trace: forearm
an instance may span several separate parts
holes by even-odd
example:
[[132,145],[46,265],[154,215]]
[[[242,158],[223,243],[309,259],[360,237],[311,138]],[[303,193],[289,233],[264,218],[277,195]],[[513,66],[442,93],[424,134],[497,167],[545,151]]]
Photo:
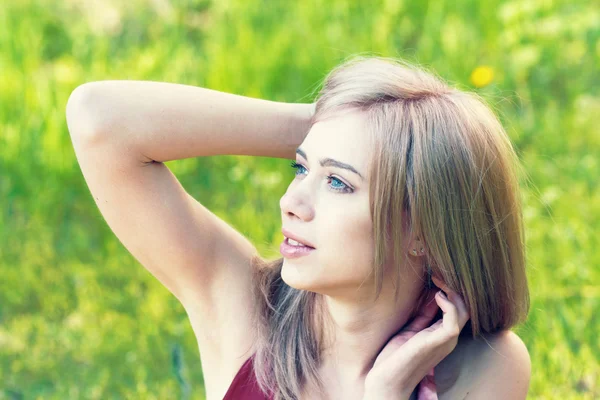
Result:
[[79,87],[72,93],[67,106],[67,119],[72,136],[75,129],[86,130],[85,143],[92,145],[108,139],[117,141],[130,151],[143,155],[145,159],[162,162],[193,157],[217,155],[250,155],[293,159],[297,148],[304,139],[310,127],[311,104],[284,103],[246,97],[193,86],[161,82],[141,81],[101,81],[88,83]]

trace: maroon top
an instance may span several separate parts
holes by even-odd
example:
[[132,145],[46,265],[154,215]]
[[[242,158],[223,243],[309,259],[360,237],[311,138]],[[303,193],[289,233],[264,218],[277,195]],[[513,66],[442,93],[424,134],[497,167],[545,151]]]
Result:
[[262,392],[259,388],[255,377],[253,365],[253,359],[254,355],[252,355],[242,366],[234,378],[230,386],[223,399],[224,400],[272,400],[264,394]]
[[[245,362],[235,376],[223,399],[224,400],[273,400],[264,394],[259,388],[254,373],[253,363],[254,353]],[[435,384],[429,383],[424,379],[415,389],[411,395],[410,399],[426,400],[437,399],[437,394]],[[434,378],[433,371],[431,371],[426,378],[430,378],[432,383]]]

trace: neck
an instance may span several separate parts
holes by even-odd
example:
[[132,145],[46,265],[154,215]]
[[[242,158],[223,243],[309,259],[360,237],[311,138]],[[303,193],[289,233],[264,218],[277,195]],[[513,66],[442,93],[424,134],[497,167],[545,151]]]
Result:
[[325,311],[324,336],[324,343],[321,358],[321,366],[322,378],[328,381],[333,380],[343,386],[350,385],[356,386],[362,384],[381,350],[386,344],[408,321],[412,316],[413,308],[421,291],[422,283],[418,282],[406,282],[406,287],[400,287],[398,300],[394,300],[394,290],[384,284],[383,291],[376,303],[366,298],[354,297],[350,300],[323,295],[321,299],[321,305]]

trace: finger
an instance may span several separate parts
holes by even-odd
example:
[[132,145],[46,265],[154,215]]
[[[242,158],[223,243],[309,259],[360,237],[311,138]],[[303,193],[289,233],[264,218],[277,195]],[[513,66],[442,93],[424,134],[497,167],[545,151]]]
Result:
[[457,308],[457,314],[458,324],[461,331],[470,317],[468,309],[462,297],[458,293],[450,289],[446,292],[448,300]]
[[428,328],[427,328],[424,330],[430,331],[434,331],[443,325],[443,321],[442,319],[438,319],[437,321]]
[[443,290],[447,296],[448,299],[457,307],[458,311],[458,317],[460,328],[462,329],[470,317],[467,306],[461,296],[442,281],[438,278],[432,275],[432,280],[436,286]]
[[417,399],[421,400],[438,400],[437,391],[433,375],[428,375],[423,378],[419,384]]
[[[458,312],[456,306],[444,295],[442,291],[439,291],[436,295],[436,301],[438,305],[439,305],[443,312],[442,325],[444,329],[443,330],[452,337],[456,336],[457,337],[460,332],[461,328],[459,325],[458,316]],[[446,340],[448,339],[444,338]]]
[[451,292],[448,297],[452,303],[456,306],[458,315],[458,321],[460,329],[462,329],[470,318],[470,313],[469,315],[468,309],[462,297],[455,292]]

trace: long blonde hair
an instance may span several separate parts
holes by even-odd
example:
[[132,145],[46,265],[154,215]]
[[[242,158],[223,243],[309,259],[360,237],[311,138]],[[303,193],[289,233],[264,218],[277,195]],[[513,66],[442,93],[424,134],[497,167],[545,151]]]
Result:
[[[517,172],[517,158],[507,134],[494,114],[478,95],[453,88],[431,72],[401,60],[381,57],[354,56],[331,71],[325,79],[317,100],[313,123],[353,108],[367,115],[368,134],[372,140],[370,187],[370,203],[375,243],[373,269],[376,300],[381,292],[386,255],[393,254],[393,261],[406,258],[402,248],[402,210],[408,217],[411,231],[425,243],[427,263],[433,272],[463,297],[472,317],[461,333],[475,337],[508,329],[526,320],[529,309],[529,295],[525,270],[525,250]],[[318,294],[292,288],[281,280],[282,258],[268,261],[258,257],[253,260],[255,296],[259,306],[256,315],[257,338],[254,357],[255,376],[262,390],[276,400],[298,399],[304,384],[323,390],[324,386],[317,373],[323,341],[319,328],[325,318]]]

